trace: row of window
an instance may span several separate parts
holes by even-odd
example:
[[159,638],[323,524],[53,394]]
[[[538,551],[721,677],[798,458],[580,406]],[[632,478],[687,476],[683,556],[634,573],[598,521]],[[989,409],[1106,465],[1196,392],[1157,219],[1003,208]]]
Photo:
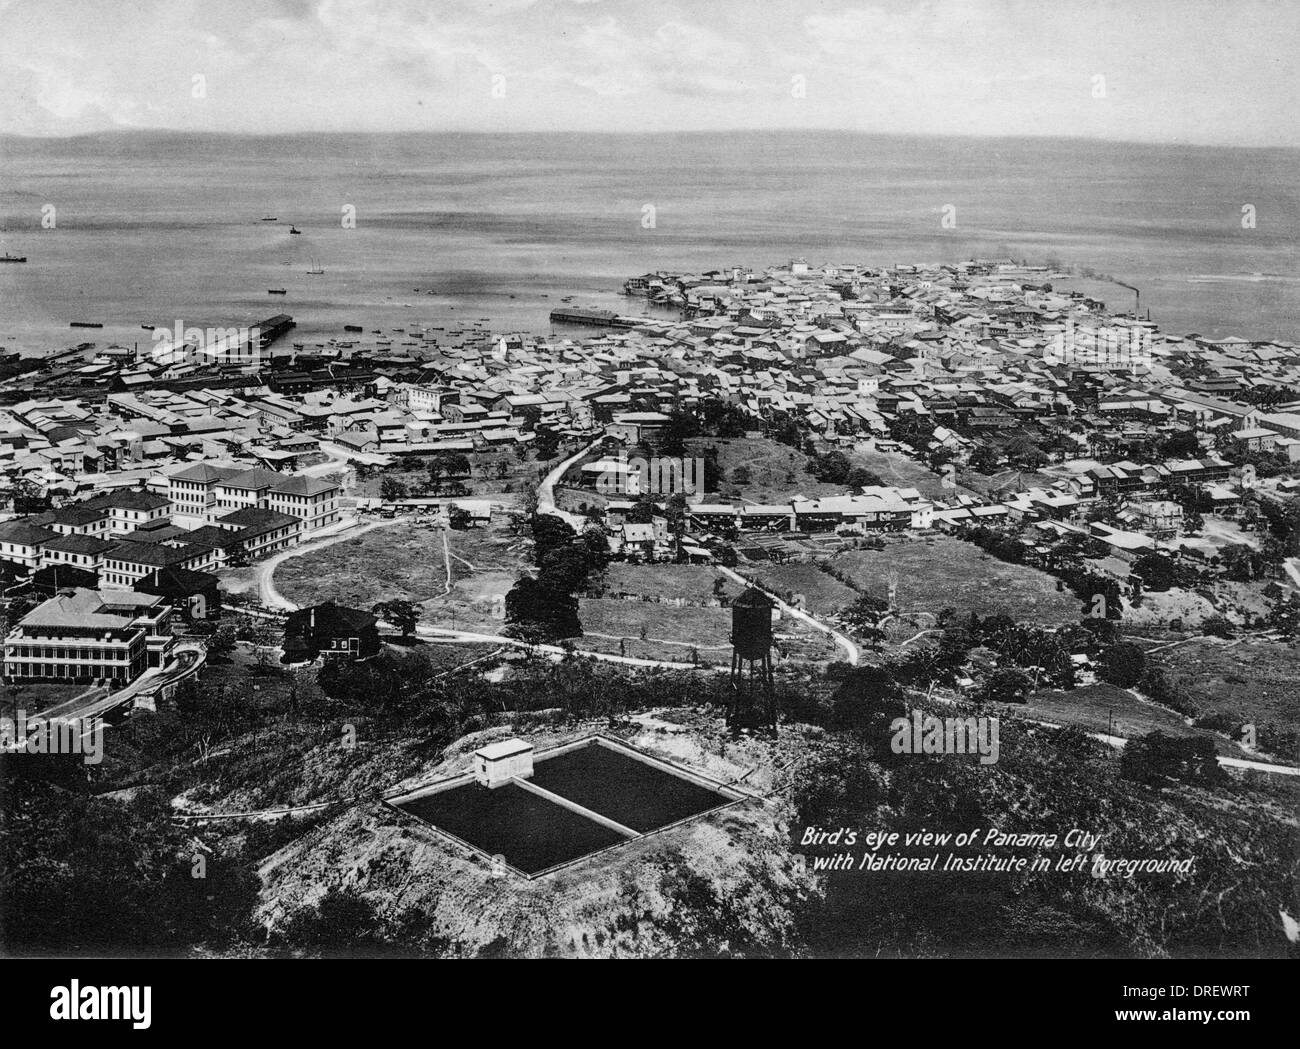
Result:
[[111,668],[113,673],[106,673],[104,667],[63,663],[47,664],[21,664],[9,663],[7,673],[12,677],[37,677],[74,679],[85,678],[108,678],[118,682],[132,675],[133,668]]
[[130,649],[119,647],[109,649],[77,648],[68,648],[48,646],[8,645],[6,651],[7,659],[51,659],[70,660],[79,659],[84,662],[126,662],[130,656]]

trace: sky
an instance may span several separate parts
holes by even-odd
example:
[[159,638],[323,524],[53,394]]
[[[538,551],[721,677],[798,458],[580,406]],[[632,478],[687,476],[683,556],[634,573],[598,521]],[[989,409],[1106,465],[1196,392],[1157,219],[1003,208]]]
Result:
[[645,131],[812,128],[887,133],[1078,136],[1118,140],[1236,146],[1300,146],[1300,3],[1276,0],[881,0],[872,4],[802,0],[74,0],[0,0],[0,134],[55,136],[134,128],[256,133],[350,131]]

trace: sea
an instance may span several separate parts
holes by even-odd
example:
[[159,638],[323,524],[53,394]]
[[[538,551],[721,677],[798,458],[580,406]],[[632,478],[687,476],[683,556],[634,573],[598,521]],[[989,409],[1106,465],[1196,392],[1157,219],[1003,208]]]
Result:
[[[1300,342],[1300,150],[1141,145],[1076,139],[882,136],[833,132],[777,131],[673,134],[349,134],[269,136],[126,132],[60,139],[0,138],[0,252],[27,256],[27,264],[0,264],[0,348],[40,355],[86,342],[132,346],[153,337],[145,327],[252,325],[279,312],[295,318],[294,341],[339,338],[346,324],[372,331],[551,332],[550,310],[565,305],[646,314],[646,303],[620,294],[623,279],[646,271],[778,266],[798,257],[813,263],[891,264],[1005,257],[1090,273],[1089,288],[1117,312],[1140,305],[1165,331]],[[103,324],[103,329],[69,329],[72,321]]]

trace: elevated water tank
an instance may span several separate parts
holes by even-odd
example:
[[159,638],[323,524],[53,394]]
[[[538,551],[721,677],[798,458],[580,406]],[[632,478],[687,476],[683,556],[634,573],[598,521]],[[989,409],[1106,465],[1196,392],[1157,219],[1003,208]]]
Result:
[[772,613],[776,603],[762,592],[750,587],[732,603],[732,641],[735,651],[744,660],[760,660],[768,655],[772,646]]

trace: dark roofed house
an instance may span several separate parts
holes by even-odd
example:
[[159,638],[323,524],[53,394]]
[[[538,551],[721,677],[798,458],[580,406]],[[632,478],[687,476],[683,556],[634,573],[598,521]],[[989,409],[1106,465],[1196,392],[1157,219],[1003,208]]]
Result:
[[52,596],[60,590],[70,588],[98,589],[100,575],[95,571],[91,571],[61,563],[53,563],[36,571],[31,578],[32,587],[36,592],[45,596]]
[[338,605],[331,601],[292,612],[286,621],[284,637],[284,662],[299,662],[313,659],[320,653],[328,657],[352,659],[366,658],[378,653],[380,646],[376,617],[367,612]]
[[159,568],[137,582],[133,588],[137,592],[165,597],[189,622],[219,618],[221,613],[221,598],[218,578],[210,573],[175,567]]
[[59,534],[50,528],[41,527],[24,520],[14,520],[0,523],[0,560],[11,563],[18,568],[34,570],[41,567],[42,551],[45,544],[55,538]]

